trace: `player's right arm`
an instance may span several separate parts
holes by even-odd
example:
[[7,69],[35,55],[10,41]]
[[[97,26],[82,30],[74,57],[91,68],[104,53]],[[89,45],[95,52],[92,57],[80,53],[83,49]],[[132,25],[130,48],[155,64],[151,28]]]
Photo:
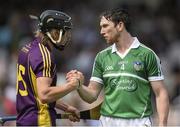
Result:
[[94,81],[90,81],[89,85],[88,86],[82,85],[79,87],[78,92],[81,98],[85,101],[89,103],[92,103],[97,100],[98,97],[100,93],[102,88],[102,84],[100,84]]
[[[101,64],[102,63],[102,59],[100,58],[104,58],[101,55],[97,54],[97,55],[94,62],[92,74],[90,82],[88,86],[82,85],[80,85],[80,89],[79,87],[78,92],[81,98],[85,101],[89,103],[92,103],[97,100],[98,97],[103,87],[102,75],[103,73],[103,68]],[[77,72],[78,75],[79,73],[79,77],[76,77],[81,80],[81,81],[85,79],[82,78],[84,78],[82,73],[81,72]]]
[[89,85],[88,86],[82,85],[84,82],[84,77],[82,73],[76,70],[71,70],[73,71],[68,72],[66,76],[66,80],[68,81],[72,79],[73,78],[77,79],[81,82],[78,83],[80,83],[78,87],[78,90],[77,90],[81,98],[85,101],[89,103],[92,103],[97,100],[98,97],[100,93],[102,88],[103,88],[103,85],[95,81],[90,81]]
[[49,103],[53,102],[62,97],[66,95],[70,92],[76,89],[78,85],[78,81],[77,80],[72,78],[71,80],[64,85],[55,86],[51,86],[52,80],[52,78],[46,77],[38,77],[36,81],[37,85],[37,89],[38,95],[39,98],[42,103]]
[[46,48],[43,44],[39,43],[37,48],[33,48],[29,54],[29,64],[32,68],[34,75],[35,73],[36,78],[36,82],[38,97],[42,103],[49,103],[53,102],[62,97],[66,95],[73,90],[77,88],[78,82],[77,80],[72,78],[71,80],[64,85],[61,85],[57,86],[53,84],[52,85],[54,79],[53,79],[55,71],[55,64],[54,59],[51,54],[47,47]]

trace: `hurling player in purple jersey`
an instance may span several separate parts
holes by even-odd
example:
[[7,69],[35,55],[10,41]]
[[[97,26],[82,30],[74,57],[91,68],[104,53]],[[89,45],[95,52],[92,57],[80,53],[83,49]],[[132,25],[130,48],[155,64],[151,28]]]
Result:
[[71,32],[70,31],[72,27],[71,17],[64,13],[59,11],[51,10],[47,10],[42,13],[38,19],[39,23],[39,30],[37,31],[36,38],[30,43],[26,45],[20,50],[18,59],[17,68],[17,111],[18,115],[17,116],[17,126],[56,126],[56,114],[55,107],[64,111],[70,113],[69,118],[72,121],[79,121],[79,111],[75,108],[69,105],[68,105],[56,100],[66,95],[72,91],[78,88],[79,84],[79,80],[73,77],[72,80],[68,80],[64,85],[60,85],[56,86],[56,67],[55,60],[53,56],[52,51],[54,47],[62,51],[70,40],[70,36]]

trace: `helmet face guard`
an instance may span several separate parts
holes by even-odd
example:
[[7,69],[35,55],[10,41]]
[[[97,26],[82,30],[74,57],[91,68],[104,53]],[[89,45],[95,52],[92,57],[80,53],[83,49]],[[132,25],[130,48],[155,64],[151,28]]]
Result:
[[65,47],[70,43],[71,39],[71,32],[72,31],[68,30],[63,33],[61,29],[59,33],[59,38],[56,42],[53,38],[52,40],[52,37],[51,37],[49,32],[47,32],[47,36],[49,37],[52,42],[52,43],[56,49],[60,50],[64,50]]
[[[42,33],[46,34],[48,36],[55,47],[55,48],[62,49],[60,50],[64,49],[64,48],[67,44],[68,43],[69,43],[71,36],[69,35],[70,33],[70,29],[72,29],[72,24],[71,17],[65,13],[59,11],[51,10],[47,10],[45,11],[40,15],[39,20],[39,25],[38,23],[39,29],[40,29]],[[50,32],[52,29],[56,29],[59,30],[59,38],[58,40],[54,40],[51,36]]]

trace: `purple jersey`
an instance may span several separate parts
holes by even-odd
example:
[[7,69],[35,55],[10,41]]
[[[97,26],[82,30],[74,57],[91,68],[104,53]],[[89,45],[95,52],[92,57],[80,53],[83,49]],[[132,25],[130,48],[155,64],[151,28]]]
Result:
[[40,39],[38,38],[32,42],[26,45],[21,49],[18,57],[17,72],[17,103],[16,105],[18,114],[17,119],[17,125],[34,125],[32,126],[45,125],[54,126],[55,124],[56,118],[55,103],[43,104],[40,101],[37,93],[37,89],[36,78],[41,77],[51,77],[53,80],[51,87],[52,86],[56,84],[56,67],[54,59],[51,52],[50,53],[49,47],[45,46],[44,45],[40,43]]

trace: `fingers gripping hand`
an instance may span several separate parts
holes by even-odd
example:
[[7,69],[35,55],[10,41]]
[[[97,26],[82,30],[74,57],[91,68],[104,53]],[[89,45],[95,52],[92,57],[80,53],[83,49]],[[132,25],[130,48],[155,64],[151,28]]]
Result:
[[81,84],[78,85],[80,85],[84,84],[84,77],[82,73],[76,70],[71,70],[71,71],[67,73],[66,78],[67,81],[69,81],[73,78],[75,78],[79,81],[77,82]]
[[80,120],[80,113],[75,107],[69,106],[66,112],[70,113],[68,117],[70,118],[68,119],[74,122],[79,122]]
[[69,86],[72,86],[70,87],[74,89],[74,90],[78,88],[80,85],[80,80],[76,79],[78,78],[72,77],[65,80],[67,81]]
[[78,78],[78,71],[76,70],[72,70],[66,74],[66,79],[72,78],[73,77]]
[[81,120],[71,114],[68,116],[68,117],[70,121],[75,122],[79,122]]

